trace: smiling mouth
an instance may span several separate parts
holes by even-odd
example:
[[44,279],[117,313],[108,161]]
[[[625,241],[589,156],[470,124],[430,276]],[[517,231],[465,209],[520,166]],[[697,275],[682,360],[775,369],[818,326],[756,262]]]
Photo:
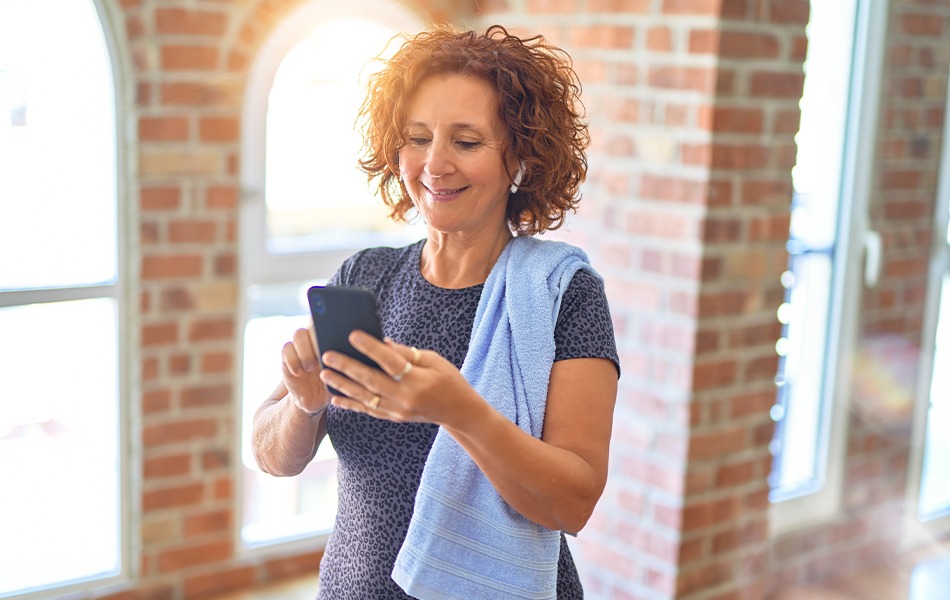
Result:
[[426,187],[427,190],[432,196],[437,198],[442,197],[449,197],[457,194],[467,189],[468,186],[452,189],[435,190],[431,188]]

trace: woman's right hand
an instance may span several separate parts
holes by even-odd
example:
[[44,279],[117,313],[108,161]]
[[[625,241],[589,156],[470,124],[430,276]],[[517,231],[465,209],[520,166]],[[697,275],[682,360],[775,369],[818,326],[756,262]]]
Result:
[[310,413],[323,411],[329,403],[330,396],[319,376],[321,366],[318,357],[318,352],[312,320],[307,328],[298,329],[294,332],[292,340],[284,345],[282,351],[282,362],[283,380],[291,401],[301,410]]

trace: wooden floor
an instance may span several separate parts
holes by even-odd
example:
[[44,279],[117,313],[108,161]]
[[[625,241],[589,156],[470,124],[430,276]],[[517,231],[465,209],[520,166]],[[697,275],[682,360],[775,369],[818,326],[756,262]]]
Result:
[[[917,561],[878,566],[874,568],[851,573],[819,585],[806,585],[785,590],[770,600],[950,600],[950,554],[924,557]],[[314,600],[318,578],[314,575],[227,596],[225,600]],[[912,587],[916,592],[914,596],[910,596]]]

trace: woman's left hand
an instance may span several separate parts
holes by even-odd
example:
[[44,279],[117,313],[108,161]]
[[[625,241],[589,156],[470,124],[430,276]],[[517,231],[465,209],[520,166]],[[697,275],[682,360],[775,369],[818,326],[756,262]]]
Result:
[[347,396],[334,396],[332,400],[334,405],[395,422],[428,422],[444,425],[461,418],[460,409],[465,405],[464,398],[481,399],[455,366],[437,353],[402,345],[389,340],[381,341],[362,331],[356,331],[350,334],[349,340],[354,347],[378,364],[382,370],[374,368],[338,352],[326,352],[321,359],[327,368],[321,372],[321,378],[327,385],[340,391]]

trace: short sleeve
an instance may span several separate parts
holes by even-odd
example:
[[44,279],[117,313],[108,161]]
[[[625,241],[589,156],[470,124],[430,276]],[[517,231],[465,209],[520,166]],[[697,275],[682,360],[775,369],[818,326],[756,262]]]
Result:
[[610,312],[602,280],[588,270],[582,269],[576,272],[566,291],[562,300],[555,329],[555,361],[579,358],[603,358],[611,360],[620,375],[620,365]]

